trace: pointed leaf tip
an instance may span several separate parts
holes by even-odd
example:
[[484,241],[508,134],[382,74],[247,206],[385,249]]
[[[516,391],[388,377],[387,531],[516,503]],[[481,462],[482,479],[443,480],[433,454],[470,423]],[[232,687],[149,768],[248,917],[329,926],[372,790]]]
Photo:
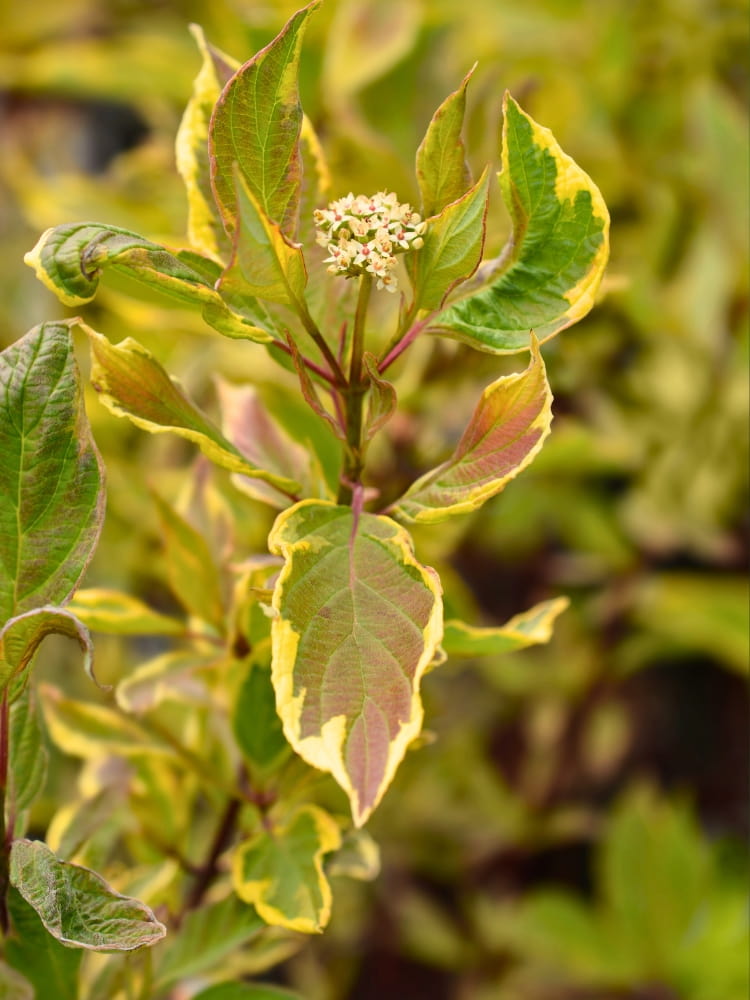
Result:
[[418,689],[442,635],[442,606],[440,586],[435,572],[417,563],[408,533],[389,518],[362,512],[358,518],[350,508],[320,501],[303,501],[278,517],[269,539],[270,550],[287,561],[277,581],[273,602],[277,614],[272,625],[273,660],[272,675],[279,712],[288,741],[306,761],[330,773],[349,795],[355,824],[361,826],[380,801],[409,745],[421,729],[422,707]]
[[301,183],[301,162],[299,146],[302,117],[297,78],[301,44],[309,15],[319,6],[320,0],[314,1],[295,13],[275,39],[240,68],[225,86],[215,107],[209,126],[209,151],[213,192],[227,232],[232,233],[238,225],[234,176],[235,164],[266,217],[276,223],[284,235],[293,238],[297,228]]
[[417,480],[393,507],[395,515],[408,522],[435,522],[474,510],[503,489],[508,482],[529,465],[541,448],[550,430],[552,397],[537,339],[531,334],[531,361],[526,371],[501,377],[485,389],[472,417],[453,455],[446,461]]
[[528,329],[534,329],[541,342],[584,317],[592,307],[609,255],[609,216],[603,197],[589,176],[562,150],[549,129],[537,124],[506,92],[504,108],[501,191],[513,225],[512,236],[499,258],[482,264],[471,286],[436,319],[435,331],[490,353],[515,353],[528,346]]

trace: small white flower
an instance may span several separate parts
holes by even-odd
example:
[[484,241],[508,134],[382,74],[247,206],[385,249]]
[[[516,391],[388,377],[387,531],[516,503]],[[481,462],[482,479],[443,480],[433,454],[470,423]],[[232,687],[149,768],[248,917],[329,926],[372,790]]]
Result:
[[369,273],[377,278],[376,288],[396,292],[398,284],[396,275],[392,273],[397,264],[395,255],[422,247],[426,224],[409,204],[399,204],[396,193],[382,191],[370,197],[351,193],[331,203],[328,208],[315,210],[316,242],[328,250],[329,255],[325,260],[329,273],[342,274],[348,277]]

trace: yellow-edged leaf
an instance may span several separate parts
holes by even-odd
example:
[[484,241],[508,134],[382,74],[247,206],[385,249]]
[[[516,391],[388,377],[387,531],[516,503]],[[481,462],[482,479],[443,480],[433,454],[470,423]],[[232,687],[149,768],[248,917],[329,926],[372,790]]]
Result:
[[472,418],[452,456],[445,462],[416,481],[392,509],[396,515],[409,522],[433,522],[474,510],[503,489],[505,485],[529,464],[540,450],[550,429],[552,398],[537,341],[532,335],[532,355],[528,368],[523,372],[501,377],[485,389]]
[[92,357],[92,384],[109,410],[117,415],[126,417],[138,426],[153,433],[172,432],[194,442],[208,458],[224,468],[273,483],[280,490],[295,493],[300,489],[299,484],[252,465],[220,432],[211,422],[188,398],[176,381],[171,378],[149,351],[130,337],[114,346],[104,336],[84,327],[89,337]]
[[472,183],[471,169],[467,161],[462,132],[466,103],[466,88],[477,64],[466,75],[458,90],[449,95],[434,114],[416,156],[416,174],[422,198],[422,215],[426,217],[436,215],[448,205],[463,196]]
[[463,341],[476,348],[493,353],[513,353],[528,348],[528,330],[533,329],[542,342],[583,317],[592,307],[609,255],[609,215],[601,193],[588,175],[563,151],[548,128],[539,125],[506,93],[504,103],[502,166],[499,184],[514,226],[511,239],[498,260],[486,262],[462,297],[442,313],[435,323],[436,331]]
[[212,180],[215,197],[228,233],[232,233],[237,226],[235,170],[239,173],[264,215],[275,222],[282,233],[291,238],[295,236],[298,218],[301,178],[299,143],[302,115],[298,92],[297,75],[301,45],[308,18],[321,1],[313,0],[292,17],[274,40],[242,66],[227,83],[214,109],[209,128],[209,154],[212,166]]
[[279,516],[268,539],[270,550],[286,559],[274,592],[272,677],[285,734],[296,751],[311,764],[331,773],[349,796],[355,824],[361,827],[382,797],[409,745],[420,731],[423,712],[419,692],[421,679],[432,659],[442,634],[442,600],[437,574],[416,562],[409,534],[389,518],[366,513],[357,516],[350,508],[319,501],[303,501]]
[[339,848],[341,840],[339,827],[329,814],[313,805],[299,807],[284,825],[258,834],[235,849],[232,864],[233,885],[240,898],[254,905],[258,913],[267,923],[306,933],[322,932],[329,919],[332,901],[331,889],[323,871],[323,855]]

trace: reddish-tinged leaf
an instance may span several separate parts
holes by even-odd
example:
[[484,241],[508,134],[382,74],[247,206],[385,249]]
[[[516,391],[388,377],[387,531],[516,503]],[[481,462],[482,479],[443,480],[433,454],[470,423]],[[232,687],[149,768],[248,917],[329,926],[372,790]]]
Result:
[[296,751],[311,764],[331,773],[349,795],[355,824],[362,825],[383,796],[409,744],[421,729],[422,711],[418,687],[442,636],[442,603],[437,574],[415,561],[410,536],[391,519],[324,502],[304,501],[279,516],[269,538],[270,550],[286,559],[274,592],[273,650],[272,677],[285,734]]
[[528,368],[523,372],[502,377],[486,388],[470,422],[451,458],[419,479],[393,507],[395,515],[411,522],[433,522],[474,510],[503,489],[506,484],[531,462],[540,449],[550,429],[552,396],[547,382],[544,364],[536,340],[532,337],[531,360]]
[[[304,487],[309,485],[309,457],[307,451],[284,432],[265,407],[257,391],[251,386],[235,386],[223,380],[217,380],[217,387],[222,416],[223,429],[226,436],[252,464],[264,468],[280,477],[299,482]],[[235,474],[232,479],[237,487],[257,499],[282,509],[288,505],[289,497],[274,488],[272,484],[245,475]]]
[[87,328],[92,356],[92,383],[107,408],[117,415],[126,417],[138,426],[153,433],[172,432],[194,442],[210,460],[231,471],[267,480],[282,490],[297,493],[300,484],[279,477],[268,471],[252,466],[196,406],[149,352],[130,337],[115,346],[103,336]]

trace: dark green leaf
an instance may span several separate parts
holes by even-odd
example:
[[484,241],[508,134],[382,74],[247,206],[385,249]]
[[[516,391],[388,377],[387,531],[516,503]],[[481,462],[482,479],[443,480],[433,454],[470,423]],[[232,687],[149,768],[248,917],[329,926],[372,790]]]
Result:
[[102,466],[88,427],[70,333],[75,321],[40,324],[0,354],[0,622],[48,603],[59,604],[71,595],[83,574],[96,546],[105,508]]
[[238,743],[249,764],[263,775],[275,769],[279,763],[289,752],[290,748],[284,736],[280,719],[276,711],[275,697],[269,668],[257,663],[251,663],[239,690],[233,713],[233,729]]

